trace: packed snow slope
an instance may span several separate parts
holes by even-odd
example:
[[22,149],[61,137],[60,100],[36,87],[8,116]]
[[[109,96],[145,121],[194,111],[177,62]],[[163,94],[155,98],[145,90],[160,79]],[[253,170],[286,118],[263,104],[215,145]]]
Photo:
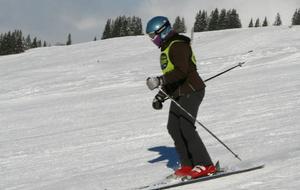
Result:
[[[145,85],[145,79],[149,76],[160,75],[159,58],[159,51],[146,36],[118,38],[63,47],[50,47],[30,50],[20,55],[0,56],[0,190],[105,190],[119,190],[136,188],[161,179],[171,173],[178,165],[173,143],[166,130],[169,102],[165,102],[163,111],[154,111],[150,105],[156,92],[149,91]],[[290,27],[283,26],[249,29],[243,29],[196,33],[192,44],[196,56],[199,73],[205,79],[241,61],[246,61],[245,65],[217,78],[207,82],[206,96],[199,110],[198,119],[210,129],[242,158],[242,162],[238,161],[221,145],[199,126],[198,131],[203,139],[214,161],[220,160],[222,166],[232,166],[249,165],[255,163],[265,163],[266,167],[260,170],[173,189],[208,189],[212,190],[271,189],[299,189],[300,183],[300,27]]]

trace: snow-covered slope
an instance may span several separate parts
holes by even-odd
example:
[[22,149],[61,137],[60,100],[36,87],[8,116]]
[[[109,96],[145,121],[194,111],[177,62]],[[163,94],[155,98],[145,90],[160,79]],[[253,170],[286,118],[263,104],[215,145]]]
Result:
[[[145,80],[147,76],[160,74],[158,59],[160,51],[144,36],[112,39],[63,47],[52,47],[31,50],[23,54],[0,57],[0,190],[20,189],[25,190],[39,190],[100,189],[116,190],[128,189],[144,185],[160,179],[171,173],[176,165],[177,160],[173,144],[166,130],[166,125],[169,103],[165,103],[163,112],[152,110],[151,101],[156,92],[150,92],[145,86]],[[207,92],[197,118],[242,157],[243,162],[238,161],[215,140],[198,126],[198,130],[206,145],[214,161],[220,160],[222,165],[229,166],[259,162],[264,162],[267,167],[258,171],[182,187],[176,189],[289,189],[294,190],[300,187],[300,46],[300,27],[282,27],[244,29],[199,33],[195,34],[193,46],[198,62],[198,68],[202,78],[207,78],[223,70],[240,61],[247,61],[246,65],[207,83]],[[250,49],[254,52],[245,55]]]

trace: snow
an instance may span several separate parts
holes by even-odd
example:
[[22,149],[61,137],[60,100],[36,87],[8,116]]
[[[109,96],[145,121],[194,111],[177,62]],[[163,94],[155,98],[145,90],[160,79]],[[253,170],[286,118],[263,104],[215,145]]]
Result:
[[[149,76],[159,75],[159,51],[146,36],[119,38],[73,45],[65,47],[53,47],[33,49],[21,54],[0,57],[0,190],[21,190],[75,190],[79,189],[96,190],[120,190],[131,189],[157,181],[170,174],[177,165],[177,159],[173,143],[166,130],[169,102],[165,103],[162,111],[152,110],[151,103],[155,92],[150,92],[145,85],[145,79]],[[300,113],[300,27],[281,27],[238,29],[212,32],[196,33],[192,44],[198,63],[199,72],[203,78],[207,78],[241,61],[247,62],[244,66],[207,82],[206,96],[199,110],[198,119],[211,130],[242,158],[242,162],[236,159],[221,145],[199,126],[198,131],[215,162],[219,159],[222,166],[236,166],[257,163],[266,163],[266,168],[256,171],[176,188],[188,190],[197,189],[208,189],[212,190],[227,189],[237,190],[248,189],[297,189],[300,184],[300,132],[299,127]]]

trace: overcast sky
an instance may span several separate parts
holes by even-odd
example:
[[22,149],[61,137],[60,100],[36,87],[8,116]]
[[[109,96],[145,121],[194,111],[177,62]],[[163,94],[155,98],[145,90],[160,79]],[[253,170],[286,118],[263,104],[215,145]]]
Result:
[[255,20],[258,16],[262,21],[266,15],[272,24],[278,11],[281,15],[284,25],[290,25],[292,16],[296,9],[300,7],[300,0],[0,0],[0,34],[9,31],[7,30],[21,29],[25,35],[30,34],[47,41],[51,43],[62,42],[66,41],[68,33],[72,34],[73,42],[78,42],[91,41],[94,37],[101,38],[104,26],[108,18],[114,18],[120,15],[133,16],[139,16],[143,21],[144,28],[148,19],[157,15],[163,15],[169,17],[172,22],[177,15],[185,18],[188,29],[192,27],[196,13],[200,10],[204,9],[210,11],[216,8],[223,8],[228,9],[235,8],[238,12],[244,28],[247,27],[252,16]]

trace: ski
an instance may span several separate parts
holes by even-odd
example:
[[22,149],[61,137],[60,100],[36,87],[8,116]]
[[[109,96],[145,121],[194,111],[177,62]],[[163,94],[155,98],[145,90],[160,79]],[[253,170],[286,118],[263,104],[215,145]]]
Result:
[[214,175],[202,177],[195,179],[166,179],[159,182],[154,183],[150,185],[144,186],[137,189],[141,190],[158,190],[167,189],[171,188],[185,185],[190,184],[206,181],[215,179],[228,176],[237,174],[242,173],[249,172],[255,170],[262,169],[264,166],[264,164],[260,164],[260,165],[251,166],[247,167],[242,167],[235,169],[223,169],[214,174]]

